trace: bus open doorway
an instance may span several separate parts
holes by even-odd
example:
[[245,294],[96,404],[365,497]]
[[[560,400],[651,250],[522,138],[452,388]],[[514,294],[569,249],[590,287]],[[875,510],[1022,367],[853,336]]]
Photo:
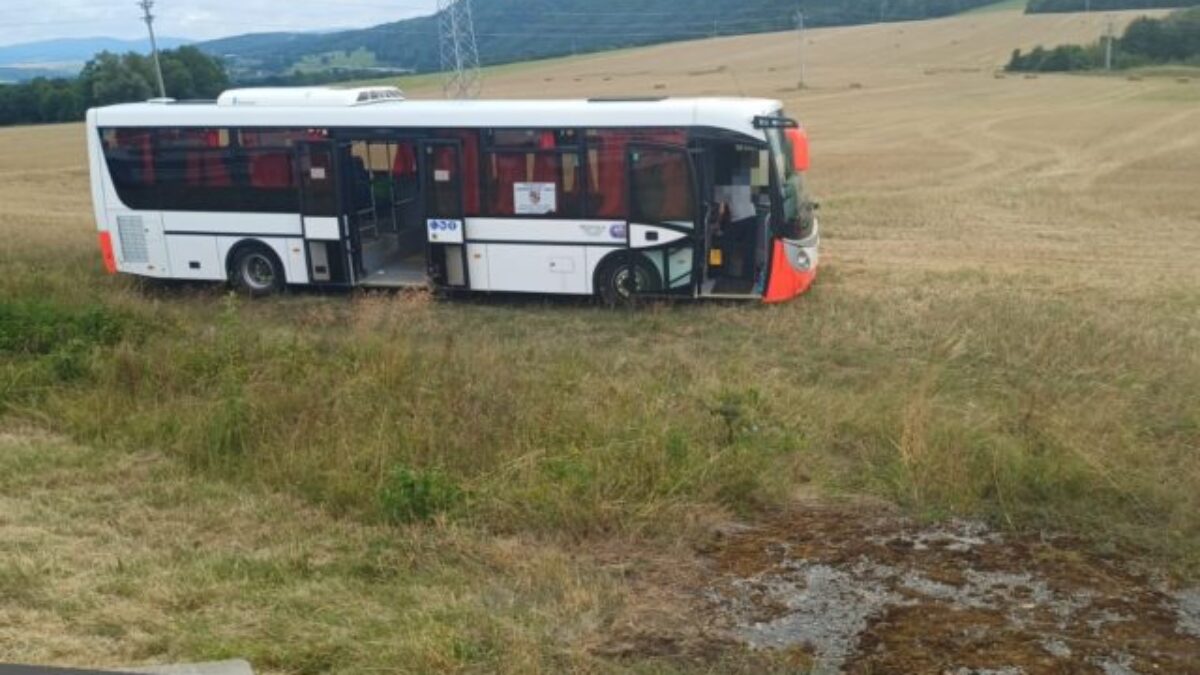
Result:
[[707,145],[702,155],[703,173],[710,183],[705,186],[711,196],[707,210],[705,228],[706,253],[700,296],[740,298],[761,295],[767,268],[768,229],[771,211],[770,155],[766,148],[741,143],[715,142]]
[[344,208],[353,249],[357,252],[358,275],[363,286],[390,288],[424,287],[429,283],[422,184],[422,167],[419,158],[419,142],[414,139],[388,138],[345,138],[340,146]]

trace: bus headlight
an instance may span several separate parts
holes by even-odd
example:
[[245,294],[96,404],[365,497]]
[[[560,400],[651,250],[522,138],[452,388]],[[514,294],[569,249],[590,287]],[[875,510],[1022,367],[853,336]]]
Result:
[[805,249],[799,249],[799,250],[796,256],[796,268],[800,271],[809,271],[813,267],[811,258]]

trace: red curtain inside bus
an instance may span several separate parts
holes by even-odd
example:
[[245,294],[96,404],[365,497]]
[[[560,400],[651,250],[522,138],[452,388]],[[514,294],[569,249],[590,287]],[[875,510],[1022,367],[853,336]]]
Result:
[[[573,131],[521,131],[505,130],[494,132],[493,141],[501,148],[487,154],[486,162],[488,194],[487,214],[495,216],[534,215],[577,217],[582,215],[582,190],[578,141]],[[519,183],[551,184],[554,188],[554,205],[536,213],[517,213],[516,199]]]
[[227,154],[225,150],[230,144],[228,131],[208,129],[210,130],[183,130],[160,132],[159,143],[162,149],[168,151],[178,149],[183,152],[183,172],[184,184],[189,187],[231,187],[233,183],[229,168],[226,164]]
[[145,186],[154,185],[156,176],[153,152],[153,137],[149,131],[137,129],[117,129],[112,132],[110,136],[106,136],[106,151],[111,155],[136,159],[131,164],[132,173],[137,174],[131,177],[133,181]]
[[[439,137],[461,140],[462,145],[460,175],[463,193],[463,204],[465,215],[479,215],[481,206],[479,181],[480,169],[480,143],[478,131],[446,131],[439,134]],[[449,154],[437,153],[439,160],[435,161],[434,170],[452,170],[453,161]]]
[[397,146],[396,153],[393,163],[392,170],[394,177],[398,178],[410,178],[416,176],[418,171],[417,160],[417,156],[414,143],[401,143]]
[[602,130],[592,131],[588,134],[590,189],[590,211],[592,216],[604,218],[625,218],[628,214],[626,189],[627,163],[627,151],[631,143],[642,143],[685,147],[688,135],[681,130]]
[[326,136],[324,132],[315,130],[297,130],[281,131],[241,131],[240,142],[247,155],[247,168],[250,187],[262,189],[292,189],[297,186],[294,171],[291,149],[295,142],[324,140]]

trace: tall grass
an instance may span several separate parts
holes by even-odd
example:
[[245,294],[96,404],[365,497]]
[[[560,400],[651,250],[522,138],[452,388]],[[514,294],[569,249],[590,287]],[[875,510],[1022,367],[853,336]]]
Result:
[[977,515],[1009,527],[1069,529],[1102,541],[1136,545],[1188,569],[1200,561],[1200,461],[1194,451],[1200,434],[1200,368],[1190,299],[1165,297],[1154,303],[1081,303],[1002,286],[963,284],[959,275],[931,276],[922,292],[859,293],[840,285],[835,273],[809,299],[787,307],[669,306],[624,313],[577,305],[497,302],[441,304],[415,296],[300,297],[252,304],[214,292],[183,299],[189,319],[160,321],[153,311],[135,309],[132,321],[159,326],[92,350],[87,373],[26,407],[84,442],[130,449],[159,448],[208,473],[283,488],[342,513],[373,520],[452,519],[494,531],[582,537],[605,533],[677,537],[699,513],[750,513],[783,505],[798,484],[814,481],[828,489],[879,494],[929,516]]

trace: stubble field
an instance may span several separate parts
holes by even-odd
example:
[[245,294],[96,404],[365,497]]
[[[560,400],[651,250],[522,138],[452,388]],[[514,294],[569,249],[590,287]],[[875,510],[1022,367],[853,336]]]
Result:
[[[247,302],[216,288],[164,288],[103,276],[92,224],[81,126],[0,129],[0,487],[0,660],[95,665],[244,656],[268,673],[479,671],[789,672],[809,662],[794,650],[750,650],[715,614],[689,617],[714,578],[740,571],[713,533],[812,524],[806,504],[847,514],[892,507],[920,522],[972,517],[1015,539],[1048,532],[1072,536],[1059,554],[1143,571],[1171,588],[1195,582],[1200,555],[1200,76],[998,76],[1012,48],[1095,39],[1105,28],[1105,16],[1036,16],[1000,12],[929,22],[811,31],[805,48],[808,88],[798,89],[795,34],[729,38],[497,68],[484,94],[499,97],[741,93],[783,99],[814,138],[812,180],[825,234],[822,276],[811,294],[780,308],[700,303],[617,312],[579,303],[505,299],[442,303],[421,295],[294,293],[277,301]],[[849,660],[855,672],[906,672],[896,667]],[[1162,649],[1187,664],[1194,643]],[[433,97],[428,81],[416,80],[409,94]]]

